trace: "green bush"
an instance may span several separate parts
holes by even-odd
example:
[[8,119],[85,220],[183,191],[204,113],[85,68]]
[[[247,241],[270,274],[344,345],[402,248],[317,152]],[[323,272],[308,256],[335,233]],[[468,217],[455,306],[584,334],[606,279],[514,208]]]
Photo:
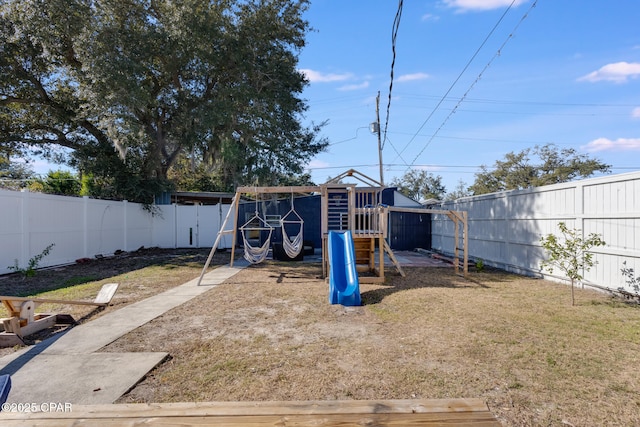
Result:
[[13,266],[8,266],[7,269],[13,270],[22,274],[24,278],[32,277],[36,275],[36,270],[38,267],[40,262],[44,257],[48,255],[55,244],[53,242],[43,250],[40,254],[36,255],[29,260],[26,268],[19,267],[19,261],[16,259]]

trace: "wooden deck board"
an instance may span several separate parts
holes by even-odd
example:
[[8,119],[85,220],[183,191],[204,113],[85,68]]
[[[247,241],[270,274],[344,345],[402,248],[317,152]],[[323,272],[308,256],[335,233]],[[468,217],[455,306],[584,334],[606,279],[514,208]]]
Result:
[[275,402],[213,402],[99,405],[73,405],[70,412],[38,412],[34,413],[0,412],[0,422],[2,426],[22,426],[31,425],[59,427],[66,426],[106,426],[163,425],[300,426],[356,426],[367,425],[390,426],[461,426],[500,427],[499,423],[480,399],[441,399],[437,400],[385,400],[363,401],[297,401]]

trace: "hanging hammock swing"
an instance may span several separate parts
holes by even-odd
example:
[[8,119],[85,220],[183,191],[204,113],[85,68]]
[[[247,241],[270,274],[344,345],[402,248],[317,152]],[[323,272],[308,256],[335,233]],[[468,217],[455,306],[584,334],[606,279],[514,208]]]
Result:
[[[303,247],[303,228],[304,222],[302,218],[295,210],[293,200],[293,193],[291,196],[291,210],[281,218],[280,223],[282,231],[283,243],[283,248],[286,254],[291,258],[297,257],[300,253]],[[299,230],[297,235],[292,240],[288,235],[286,231],[286,224],[292,224],[299,225]]]
[[[249,263],[256,264],[262,262],[266,257],[270,248],[271,238],[274,228],[259,215],[257,204],[257,198],[256,200],[256,206],[254,215],[240,227],[241,234],[243,239],[244,251],[244,257]],[[252,246],[247,238],[247,234],[253,231],[258,231],[259,233],[263,231],[270,231],[267,238],[262,246],[254,247]]]

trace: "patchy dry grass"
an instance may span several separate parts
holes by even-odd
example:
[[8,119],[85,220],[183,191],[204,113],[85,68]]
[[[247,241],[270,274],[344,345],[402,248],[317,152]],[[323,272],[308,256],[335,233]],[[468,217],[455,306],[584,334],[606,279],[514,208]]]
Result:
[[[92,260],[91,262],[40,270],[34,277],[23,279],[19,274],[0,275],[0,295],[21,296],[30,296],[44,298],[93,301],[104,283],[119,282],[119,288],[108,308],[96,308],[89,306],[65,304],[41,304],[36,311],[42,313],[62,313],[71,315],[79,323],[94,319],[102,315],[184,283],[199,275],[208,253],[208,249],[192,249],[166,250],[150,248],[122,254],[118,256]],[[62,327],[55,330],[47,330],[24,338],[27,344],[34,344],[66,328]],[[215,255],[213,265],[228,264],[229,254],[220,253]],[[4,306],[0,305],[0,318],[9,315]],[[4,349],[0,348],[0,356],[16,350],[10,348]]]
[[449,269],[412,268],[405,279],[390,273],[386,285],[361,285],[363,307],[348,308],[327,304],[327,287],[317,265],[273,263],[248,268],[200,298],[157,319],[111,345],[106,351],[165,350],[173,357],[123,398],[122,402],[186,401],[426,398],[475,397],[486,399],[492,411],[506,425],[640,425],[640,309],[589,291],[578,291],[576,306],[571,307],[568,287],[496,271],[473,273],[470,281],[454,275]]
[[[116,341],[103,351],[168,351],[172,357],[122,398],[121,402],[221,401],[250,400],[369,399],[475,397],[484,399],[505,426],[640,426],[640,307],[619,302],[603,294],[580,289],[576,293],[576,306],[571,306],[569,289],[565,286],[495,271],[473,272],[469,280],[456,276],[447,268],[406,268],[406,279],[389,270],[385,285],[361,285],[363,307],[332,306],[327,302],[328,286],[320,277],[321,267],[315,264],[271,262],[248,268],[196,299],[171,311]],[[94,296],[102,282],[118,281],[126,285],[115,296],[132,301],[186,281],[198,275],[201,262],[192,267],[160,265],[77,286],[77,297]],[[190,277],[171,274],[183,268],[192,272]]]

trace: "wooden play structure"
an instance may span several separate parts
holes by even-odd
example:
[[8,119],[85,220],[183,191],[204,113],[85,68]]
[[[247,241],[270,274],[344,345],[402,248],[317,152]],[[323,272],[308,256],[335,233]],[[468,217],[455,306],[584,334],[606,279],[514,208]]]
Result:
[[[460,232],[463,237],[463,271],[466,276],[468,269],[467,242],[467,221],[466,212],[433,210],[427,209],[389,207],[382,204],[382,191],[384,187],[374,180],[352,169],[319,186],[259,187],[243,186],[237,188],[229,212],[224,220],[199,279],[199,285],[224,234],[232,234],[231,266],[233,266],[238,232],[242,235],[246,259],[250,262],[259,262],[264,259],[269,249],[269,240],[274,228],[280,226],[284,229],[284,216],[279,225],[274,225],[258,212],[258,198],[264,195],[291,194],[293,215],[298,220],[302,221],[293,208],[293,194],[321,194],[321,219],[323,276],[327,277],[330,266],[327,251],[327,238],[329,231],[351,231],[353,237],[357,269],[360,283],[382,283],[385,279],[385,253],[401,275],[406,275],[387,242],[389,211],[445,214],[455,223],[454,267],[458,273],[460,266],[459,250]],[[240,226],[238,215],[240,198],[252,195],[256,205],[255,214]],[[269,237],[259,246],[252,246],[246,235],[252,233],[267,232]],[[341,182],[344,177],[353,177],[366,184],[366,187],[359,187],[355,184]],[[287,241],[284,246],[302,242],[302,235],[295,235],[295,241]],[[226,229],[232,214],[234,218],[232,229]]]
[[4,330],[0,334],[0,347],[7,347],[24,344],[22,338],[42,330],[52,327],[57,324],[71,324],[75,322],[73,318],[66,314],[36,313],[36,308],[42,304],[46,303],[80,305],[89,305],[99,307],[105,307],[110,303],[119,286],[116,282],[103,285],[94,301],[63,300],[59,299],[6,296],[0,296],[0,300],[9,313],[9,317],[0,319],[0,323]]

